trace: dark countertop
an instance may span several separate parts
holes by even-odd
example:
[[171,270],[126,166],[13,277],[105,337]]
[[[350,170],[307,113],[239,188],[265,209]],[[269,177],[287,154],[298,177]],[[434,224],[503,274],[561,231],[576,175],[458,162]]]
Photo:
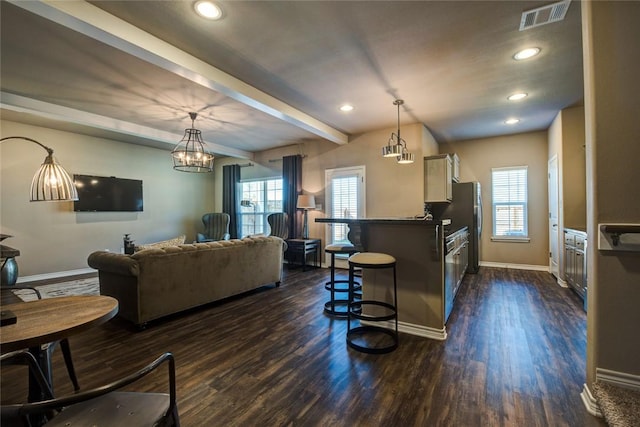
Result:
[[380,218],[316,218],[314,222],[321,223],[341,223],[350,224],[373,223],[382,223],[398,225],[428,225],[432,226],[437,225],[448,225],[452,222],[448,219],[438,220],[432,220],[418,219],[414,217],[382,217]]
[[575,232],[582,233],[586,235],[586,228],[578,227],[565,227],[564,230],[566,232]]
[[3,258],[8,258],[15,257],[20,255],[20,251],[18,250],[4,245],[0,245],[0,257]]

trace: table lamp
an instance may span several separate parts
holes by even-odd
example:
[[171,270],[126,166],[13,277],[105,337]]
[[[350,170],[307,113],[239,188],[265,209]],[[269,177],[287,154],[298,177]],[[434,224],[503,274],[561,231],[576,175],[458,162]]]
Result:
[[308,209],[315,209],[316,207],[315,199],[313,195],[298,195],[296,208],[304,210],[303,235],[303,239],[309,239],[308,218]]

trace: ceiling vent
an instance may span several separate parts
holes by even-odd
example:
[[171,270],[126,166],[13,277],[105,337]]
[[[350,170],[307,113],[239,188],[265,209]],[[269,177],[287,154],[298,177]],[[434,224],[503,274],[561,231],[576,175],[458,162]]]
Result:
[[523,11],[519,30],[521,31],[547,24],[563,20],[570,5],[570,0],[565,0],[551,4],[527,11]]

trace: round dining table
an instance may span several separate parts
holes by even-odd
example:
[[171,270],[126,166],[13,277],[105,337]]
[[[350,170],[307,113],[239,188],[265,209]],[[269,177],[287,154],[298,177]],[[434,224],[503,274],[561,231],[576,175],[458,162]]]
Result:
[[[47,351],[42,351],[42,345],[58,341],[105,323],[116,315],[118,311],[118,302],[115,298],[99,295],[90,296],[72,296],[51,298],[3,305],[2,312],[11,311],[16,317],[16,323],[0,327],[0,350],[3,354],[14,351],[26,349],[33,354],[50,386],[53,390],[52,378],[51,361]],[[29,376],[29,401],[41,400],[43,395],[31,370]]]
[[118,301],[112,297],[99,295],[95,296],[72,296],[53,298],[10,304],[3,306],[2,310],[10,310],[17,318],[16,323],[4,326],[0,329],[0,348],[3,353],[27,348],[31,348],[51,342],[57,341],[104,323],[116,315],[118,311]]

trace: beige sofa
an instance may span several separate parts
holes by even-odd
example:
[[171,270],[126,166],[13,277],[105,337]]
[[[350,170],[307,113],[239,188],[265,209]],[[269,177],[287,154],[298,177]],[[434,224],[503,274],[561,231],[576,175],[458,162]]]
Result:
[[100,293],[114,297],[119,301],[119,315],[141,327],[152,320],[241,293],[269,284],[279,285],[282,277],[283,247],[284,241],[277,237],[249,237],[245,239],[180,245],[142,250],[132,255],[126,255],[103,251],[93,252],[88,258],[89,266],[99,271]]

